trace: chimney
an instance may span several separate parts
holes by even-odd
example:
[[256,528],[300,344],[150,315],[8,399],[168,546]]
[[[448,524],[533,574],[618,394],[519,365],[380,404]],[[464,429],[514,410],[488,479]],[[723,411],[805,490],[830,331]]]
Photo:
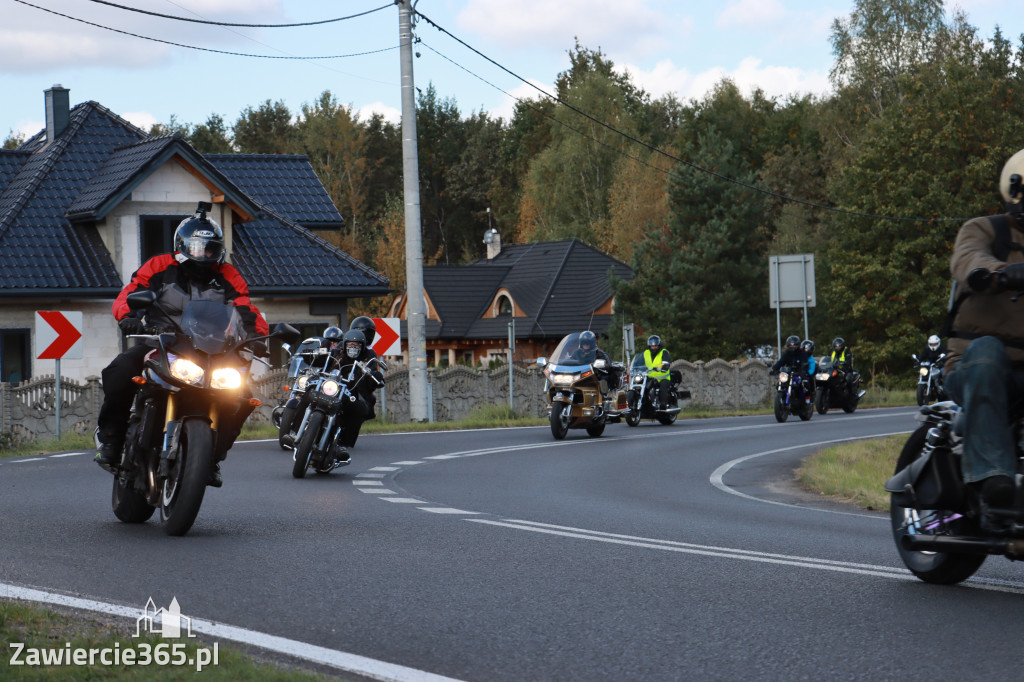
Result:
[[69,90],[56,83],[55,85],[45,91],[47,144],[52,143],[68,126],[70,117]]
[[501,239],[499,233],[494,229],[492,228],[485,232],[484,239],[483,240],[487,247],[487,259],[490,260],[496,257],[501,252]]

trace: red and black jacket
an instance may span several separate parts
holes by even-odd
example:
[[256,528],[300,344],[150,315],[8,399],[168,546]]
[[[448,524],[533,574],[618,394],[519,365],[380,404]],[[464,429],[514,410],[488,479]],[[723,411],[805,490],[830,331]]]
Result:
[[181,266],[188,260],[177,252],[173,254],[162,254],[149,259],[133,274],[131,280],[122,290],[113,303],[112,310],[115,319],[120,320],[131,312],[126,301],[128,294],[142,290],[152,290],[163,303],[166,298],[202,298],[208,300],[221,300],[236,306],[249,332],[262,336],[269,334],[269,326],[250,299],[247,284],[235,267],[226,263],[214,265],[209,272],[209,278],[198,281]]

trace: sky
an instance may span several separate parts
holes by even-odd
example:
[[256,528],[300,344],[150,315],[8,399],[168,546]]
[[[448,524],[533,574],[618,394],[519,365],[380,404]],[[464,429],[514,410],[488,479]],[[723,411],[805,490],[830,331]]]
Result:
[[[12,133],[33,135],[45,126],[44,90],[57,83],[70,90],[71,104],[94,100],[145,130],[157,122],[201,123],[218,113],[230,128],[245,108],[282,100],[295,115],[327,90],[364,120],[377,111],[397,123],[401,106],[398,7],[386,0],[0,0],[0,140]],[[834,19],[847,17],[855,4],[848,0],[417,0],[415,9],[445,31],[420,20],[413,31],[417,37],[414,82],[423,91],[432,83],[439,97],[454,100],[463,116],[479,111],[509,119],[518,98],[540,98],[538,88],[551,93],[557,74],[569,68],[569,52],[576,43],[601,52],[655,98],[671,93],[684,102],[701,98],[723,77],[731,78],[747,96],[757,87],[772,97],[827,94],[833,57],[829,33]],[[1024,30],[1024,13],[1014,0],[960,0],[946,3],[947,14],[961,8],[983,38],[990,38],[998,25],[1015,46]],[[134,12],[124,6],[153,13],[236,24],[303,23],[370,13],[340,21],[291,29],[215,26]],[[452,35],[487,57],[471,51]]]

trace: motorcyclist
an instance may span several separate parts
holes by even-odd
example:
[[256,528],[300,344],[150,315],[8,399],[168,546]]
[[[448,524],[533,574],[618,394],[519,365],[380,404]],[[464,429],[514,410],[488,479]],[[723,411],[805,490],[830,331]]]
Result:
[[[338,347],[342,340],[343,332],[339,327],[333,325],[326,328],[320,337],[312,337],[307,341],[319,342],[321,348],[327,349],[328,353],[315,355],[309,363],[309,367],[323,369],[332,354],[337,355]],[[296,420],[300,420],[305,411],[309,396],[304,394],[299,404],[286,409],[282,412],[279,430],[283,434],[282,442],[287,446],[294,446],[294,435],[292,431],[296,424]]]
[[938,362],[945,352],[940,339],[938,335],[933,334],[929,336],[923,350],[918,356],[918,361],[934,363]]
[[853,360],[853,355],[851,350],[843,337],[836,337],[832,342],[831,346],[832,350],[830,358],[835,368],[847,373],[854,371]]
[[602,358],[605,362],[605,369],[595,369],[598,378],[606,380],[609,390],[617,388],[619,384],[618,376],[612,365],[611,359],[608,353],[598,348],[596,334],[590,330],[585,330],[579,334],[579,346],[568,358],[568,363],[580,365],[591,364]]
[[[362,331],[366,340],[364,353],[364,357],[358,358],[362,361],[367,362],[371,359],[377,361],[379,356],[372,348],[376,334],[375,324],[371,318],[366,316],[358,316],[351,322],[350,329]],[[370,409],[368,419],[375,419],[376,392],[377,386],[369,382],[361,382],[357,389],[366,401]]]
[[[650,335],[647,340],[647,348],[643,353],[643,361],[648,371],[647,375],[649,380],[657,382],[658,388],[658,404],[657,409],[664,410],[668,408],[668,404],[670,389],[670,373],[668,368],[671,361],[668,351],[663,347],[661,337],[657,335]],[[627,403],[631,409],[637,409],[639,397],[636,389],[632,388],[627,392]]]
[[955,402],[963,408],[964,447],[961,465],[964,479],[975,492],[980,493],[983,523],[993,524],[986,507],[1009,507],[1014,503],[1016,465],[1015,442],[1009,409],[1024,400],[1024,319],[1022,303],[1014,300],[1024,287],[1024,203],[1024,149],[1010,157],[1002,169],[999,186],[1007,211],[1004,215],[972,218],[960,228],[955,242],[950,268],[959,290],[968,292],[958,299],[950,313],[951,327],[945,371],[945,388]]
[[[211,206],[201,201],[195,215],[180,222],[174,234],[174,252],[155,256],[142,264],[114,301],[111,311],[125,335],[144,334],[147,329],[164,329],[170,326],[165,315],[154,306],[145,312],[145,325],[142,313],[131,311],[126,301],[128,294],[143,290],[154,291],[162,308],[173,314],[181,311],[189,300],[198,299],[230,303],[238,309],[249,336],[269,334],[269,327],[249,298],[248,285],[234,266],[225,262],[224,237],[220,226],[205,214]],[[122,448],[137,387],[131,379],[141,373],[146,355],[153,348],[141,342],[129,348],[116,357],[101,373],[104,398],[97,420],[96,438],[99,449],[93,460],[102,467],[113,472],[120,461]],[[221,487],[220,464],[253,408],[244,402],[238,412],[226,419],[223,428],[224,438],[219,438],[214,456],[215,462],[209,485]],[[256,351],[264,358],[267,354],[265,344]]]
[[[384,384],[384,378],[377,363],[377,355],[367,344],[365,335],[359,329],[351,329],[343,335],[341,351],[339,357],[341,377],[348,377],[357,361],[366,365],[366,375],[359,383],[356,389],[357,400],[346,407],[341,417],[342,433],[340,443],[343,446],[339,454],[339,459],[343,461],[348,457],[347,448],[354,446],[363,422],[371,417],[371,408],[364,396],[366,391],[371,392]],[[360,368],[356,368],[353,377],[357,379],[364,373]]]
[[799,337],[794,334],[786,338],[785,349],[778,359],[773,365],[770,370],[770,374],[774,375],[779,372],[781,368],[788,367],[792,370],[801,374],[806,378],[808,370],[808,360],[809,356],[806,350],[801,347],[801,341]]
[[817,364],[814,355],[815,343],[809,338],[802,341],[800,346],[807,356],[807,379],[811,388],[812,393],[815,389],[816,385],[815,378],[815,372]]

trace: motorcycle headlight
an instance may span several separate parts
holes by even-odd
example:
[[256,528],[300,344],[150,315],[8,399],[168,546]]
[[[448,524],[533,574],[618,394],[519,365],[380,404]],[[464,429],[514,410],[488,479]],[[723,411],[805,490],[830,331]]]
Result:
[[786,372],[780,372],[779,375],[779,381],[782,383],[788,382],[790,378],[789,374]]
[[174,378],[185,383],[196,385],[201,384],[204,376],[204,370],[190,360],[184,358],[168,355],[170,375]]
[[296,390],[305,390],[309,381],[309,375],[304,375],[299,377],[296,383]]
[[328,380],[323,383],[321,387],[321,392],[330,397],[337,395],[340,389],[340,386],[338,382],[332,380]]
[[928,368],[924,367],[921,367],[918,373],[922,376],[926,376],[929,372]]
[[816,380],[821,381],[827,381],[829,377],[829,374],[825,373],[819,373],[815,375]]
[[568,385],[572,383],[575,375],[571,374],[559,374],[551,373],[550,378],[552,385]]
[[237,389],[241,386],[242,380],[241,374],[237,369],[229,367],[214,369],[211,379],[211,387],[215,389]]
[[643,383],[644,378],[644,374],[638,374],[633,377],[633,383],[635,384],[639,384]]

